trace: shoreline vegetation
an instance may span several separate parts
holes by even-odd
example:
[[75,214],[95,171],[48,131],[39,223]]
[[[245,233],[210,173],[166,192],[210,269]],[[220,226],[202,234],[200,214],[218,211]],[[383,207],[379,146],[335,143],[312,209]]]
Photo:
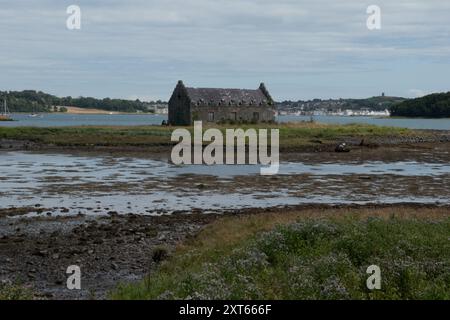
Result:
[[423,97],[405,101],[399,104],[397,104],[391,107],[391,116],[398,116],[418,118],[422,117],[433,118],[450,118],[450,92],[446,93],[439,93],[428,95]]
[[64,111],[68,107],[73,107],[87,109],[93,109],[102,110],[110,112],[148,112],[150,108],[163,104],[161,100],[155,101],[145,102],[138,99],[134,100],[105,98],[101,99],[90,97],[59,97],[39,91],[28,90],[22,91],[0,91],[0,96],[6,100],[11,113],[20,112],[34,113],[47,112],[57,112]]
[[[84,290],[78,298],[93,299],[311,299],[450,299],[450,245],[447,237],[450,226],[450,206],[406,204],[393,205],[310,205],[289,207],[244,209],[232,214],[177,214],[169,216],[118,215],[87,219],[81,216],[65,217],[46,217],[3,221],[3,225],[13,223],[12,229],[21,228],[22,232],[3,239],[2,249],[8,261],[6,267],[14,271],[16,276],[0,283],[0,299],[73,299],[77,293],[66,291],[60,265],[67,265],[73,258],[73,251],[89,271],[84,278]],[[381,290],[369,291],[366,286],[367,269],[371,264],[381,267]],[[42,273],[31,281],[25,281],[30,269],[38,265],[42,268]],[[41,228],[44,221],[50,222],[36,242],[35,227]],[[124,274],[134,274],[134,281]]]
[[[159,126],[85,126],[81,127],[0,127],[0,141],[3,140],[2,148],[14,148],[20,143],[24,149],[43,148],[47,147],[54,148],[74,147],[95,148],[107,147],[114,148],[160,148],[168,150],[178,142],[171,142],[171,132],[179,127]],[[204,131],[211,127],[218,128],[224,132],[227,128],[257,129],[280,129],[280,151],[310,150],[328,150],[335,147],[337,143],[345,142],[356,147],[374,147],[385,144],[394,144],[427,141],[433,142],[436,138],[436,132],[425,130],[417,130],[361,124],[336,125],[304,122],[304,123],[269,124],[247,125],[224,125],[204,126]],[[441,135],[448,136],[448,132],[443,131]],[[194,127],[185,127],[192,131]]]
[[[143,281],[132,284],[123,284],[109,294],[112,299],[276,299],[450,299],[450,245],[447,237],[450,226],[450,214],[447,208],[420,208],[395,206],[384,208],[340,208],[296,210],[223,217],[208,225],[193,237],[178,245],[172,255],[153,269]],[[366,270],[371,265],[380,266],[382,274],[382,290],[369,291],[366,286],[367,275]]]

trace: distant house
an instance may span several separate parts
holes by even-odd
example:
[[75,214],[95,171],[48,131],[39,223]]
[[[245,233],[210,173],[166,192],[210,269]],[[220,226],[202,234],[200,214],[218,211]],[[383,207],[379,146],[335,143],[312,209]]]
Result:
[[198,88],[193,88],[185,87],[182,81],[179,81],[169,101],[169,118],[168,120],[170,125],[191,125],[195,121],[200,121],[212,123],[225,122],[246,122],[250,123],[271,122],[275,121],[275,104],[263,82],[257,90],[241,89]]

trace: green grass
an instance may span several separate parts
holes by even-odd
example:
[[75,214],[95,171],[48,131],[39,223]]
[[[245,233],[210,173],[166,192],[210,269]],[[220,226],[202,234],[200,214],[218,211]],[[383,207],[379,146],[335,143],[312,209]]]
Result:
[[111,146],[134,145],[138,146],[143,145],[157,145],[170,143],[170,132],[166,127],[150,127],[74,127],[48,128],[26,127],[0,128],[0,138],[15,140],[24,140],[38,143],[49,144],[60,146]]
[[32,300],[34,297],[33,293],[30,289],[25,287],[18,284],[1,284],[0,282],[0,300]]
[[[209,226],[194,239],[181,246],[171,258],[163,263],[143,282],[136,284],[121,285],[110,296],[115,299],[357,299],[450,299],[450,218],[447,211],[429,212],[418,210],[412,213],[393,210],[370,211],[362,212],[355,209],[322,214],[318,212],[267,214],[244,217],[225,218]],[[365,285],[369,275],[365,272],[370,265],[377,265],[381,268],[382,290],[369,291]]]
[[[126,127],[91,127],[84,127],[41,128],[33,127],[0,127],[0,139],[23,140],[39,143],[60,146],[169,146],[174,144],[169,140],[174,127],[148,126]],[[313,123],[300,123],[298,124],[286,124],[276,125],[272,124],[246,125],[225,125],[215,126],[224,132],[226,128],[258,129],[269,128],[275,128],[280,129],[280,148],[287,148],[322,143],[332,143],[349,137],[358,138],[395,136],[401,136],[413,134],[413,130],[389,127],[383,127],[359,124],[339,125],[328,125]],[[204,126],[204,130],[211,127]],[[192,127],[187,128],[192,131]]]

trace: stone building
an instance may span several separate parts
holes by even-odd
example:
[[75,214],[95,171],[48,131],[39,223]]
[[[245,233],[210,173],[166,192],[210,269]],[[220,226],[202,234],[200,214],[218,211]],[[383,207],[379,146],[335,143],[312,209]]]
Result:
[[182,81],[179,81],[169,101],[169,125],[191,125],[195,121],[203,121],[204,123],[233,122],[240,123],[245,122],[249,123],[272,122],[275,120],[275,104],[263,82],[257,90],[239,89],[199,88],[185,87]]

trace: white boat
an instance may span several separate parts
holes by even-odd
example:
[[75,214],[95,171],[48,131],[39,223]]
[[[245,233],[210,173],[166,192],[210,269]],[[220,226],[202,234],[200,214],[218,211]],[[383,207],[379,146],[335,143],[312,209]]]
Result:
[[5,97],[4,101],[2,113],[0,113],[0,121],[12,121],[9,111],[7,107],[6,99]]

